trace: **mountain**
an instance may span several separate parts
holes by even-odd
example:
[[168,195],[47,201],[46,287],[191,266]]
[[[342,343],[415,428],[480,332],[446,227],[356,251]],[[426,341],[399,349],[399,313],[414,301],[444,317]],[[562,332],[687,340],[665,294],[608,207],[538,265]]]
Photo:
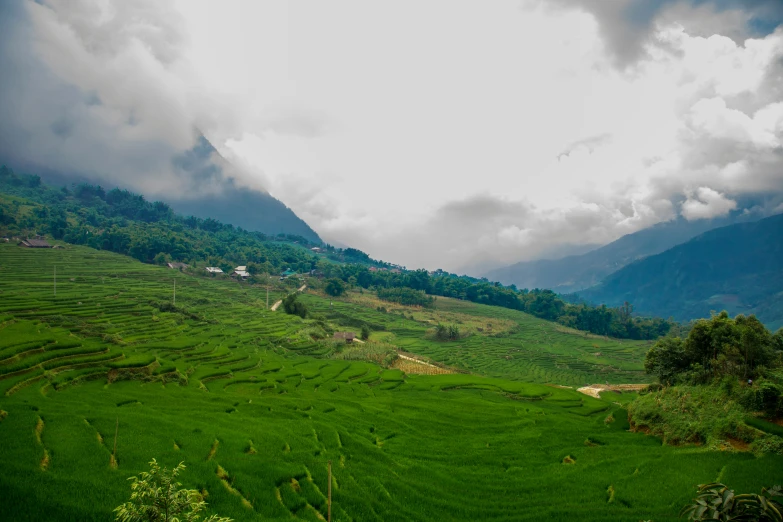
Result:
[[[223,157],[203,135],[199,135],[195,146],[173,158],[173,168],[184,181],[181,189],[165,194],[154,194],[154,198],[170,205],[176,212],[204,219],[210,218],[251,231],[257,231],[269,235],[283,234],[300,236],[311,242],[321,244],[322,240],[314,230],[282,202],[266,192],[245,187],[237,181],[244,178],[236,167]],[[107,190],[116,186],[138,192],[133,186],[86,173],[58,171],[27,161],[22,158],[10,157],[6,164],[10,167],[37,174],[49,183],[63,185],[86,183],[101,185]]]
[[262,232],[269,235],[284,234],[297,235],[317,244],[323,242],[315,231],[282,202],[266,192],[250,189],[237,184],[237,169],[217,151],[207,138],[201,135],[196,145],[190,150],[174,159],[174,163],[181,170],[189,173],[192,181],[197,185],[219,188],[194,197],[186,194],[179,197],[173,195],[163,199],[178,213],[204,218],[210,218],[249,230]]
[[252,231],[258,231],[270,235],[282,234],[297,235],[315,243],[322,243],[321,239],[313,229],[282,202],[267,193],[255,191],[230,184],[226,184],[221,193],[192,199],[163,198],[176,212],[201,218],[211,218]]
[[590,302],[617,305],[627,301],[633,304],[637,312],[676,319],[682,321],[708,316],[711,311],[727,310],[731,314],[754,314],[771,329],[783,327],[783,213],[754,222],[736,224],[711,230],[664,252],[635,262],[608,276],[601,284],[578,293],[580,297]]
[[596,285],[608,275],[633,262],[644,257],[660,253],[711,229],[753,219],[752,214],[737,212],[726,217],[709,220],[688,221],[683,218],[658,224],[651,227],[622,237],[612,243],[580,255],[574,255],[558,259],[549,259],[523,262],[489,271],[485,275],[488,279],[506,284],[514,284],[520,288],[547,288],[559,293],[570,293]]

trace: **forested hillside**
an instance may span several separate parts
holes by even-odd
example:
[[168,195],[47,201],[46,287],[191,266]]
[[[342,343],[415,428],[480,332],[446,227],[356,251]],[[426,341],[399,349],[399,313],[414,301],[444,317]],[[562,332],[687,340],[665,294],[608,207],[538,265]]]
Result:
[[673,324],[663,319],[633,317],[629,305],[614,308],[568,304],[550,290],[520,290],[487,281],[440,271],[390,269],[393,265],[372,259],[365,253],[353,248],[337,249],[329,245],[322,246],[323,253],[314,255],[306,238],[293,236],[273,237],[224,224],[216,220],[176,215],[166,203],[146,201],[142,196],[118,189],[106,191],[101,187],[85,184],[57,189],[42,183],[37,176],[19,175],[4,167],[0,172],[0,192],[26,198],[0,197],[0,232],[21,236],[44,234],[72,243],[129,255],[143,262],[162,264],[171,261],[188,263],[192,267],[217,266],[229,273],[237,265],[247,265],[252,283],[287,269],[298,273],[314,270],[336,282],[332,286],[338,296],[343,286],[358,286],[364,288],[407,288],[433,295],[450,297],[523,311],[538,317],[597,334],[629,339],[654,339],[669,332]]
[[777,215],[756,222],[737,224],[709,231],[685,243],[660,254],[638,261],[609,276],[599,285],[578,294],[589,302],[617,305],[627,301],[634,303],[637,311],[683,321],[709,316],[711,311],[727,310],[731,314],[754,314],[772,330],[783,326],[783,215]]
[[547,288],[560,293],[575,292],[599,284],[602,279],[629,264],[644,257],[660,253],[672,247],[685,242],[702,233],[715,228],[751,219],[751,217],[738,212],[726,217],[707,220],[688,221],[683,218],[658,224],[649,228],[624,236],[609,244],[583,254],[569,256],[559,259],[550,259],[522,262],[490,271],[486,274],[489,279],[528,288]]

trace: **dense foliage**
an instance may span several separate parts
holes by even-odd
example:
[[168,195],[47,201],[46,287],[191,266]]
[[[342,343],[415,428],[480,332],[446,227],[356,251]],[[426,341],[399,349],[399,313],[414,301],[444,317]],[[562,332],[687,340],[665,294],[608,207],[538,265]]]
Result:
[[307,307],[301,302],[297,298],[299,293],[291,293],[282,301],[282,305],[285,312],[290,315],[296,315],[302,318],[306,318],[308,313]]
[[783,366],[783,329],[772,335],[755,316],[738,315],[733,319],[724,311],[708,319],[701,319],[694,324],[687,338],[669,337],[659,340],[648,352],[645,362],[647,372],[656,376],[661,383],[672,384],[680,382],[705,383],[724,376],[732,376],[752,379],[764,375],[766,369]]
[[434,298],[421,290],[414,290],[410,288],[401,287],[399,288],[379,288],[377,292],[378,297],[383,300],[397,303],[409,306],[417,306],[430,307],[434,302]]
[[[175,214],[166,203],[146,201],[143,196],[119,189],[106,190],[101,187],[86,184],[57,189],[41,183],[40,177],[15,173],[3,166],[0,170],[0,192],[27,199],[43,205],[32,205],[13,197],[0,207],[0,231],[13,235],[49,234],[56,239],[128,255],[147,263],[185,262],[193,266],[216,266],[229,273],[238,265],[245,265],[252,276],[250,282],[260,281],[258,275],[280,273],[286,269],[303,274],[314,270],[329,279],[324,290],[331,296],[340,296],[348,285],[380,289],[380,297],[408,304],[425,304],[430,301],[424,294],[449,297],[526,312],[537,317],[596,334],[628,339],[655,339],[670,332],[675,323],[658,318],[636,317],[630,304],[615,308],[567,303],[551,290],[518,290],[513,285],[506,287],[486,280],[452,274],[440,270],[430,273],[425,270],[405,270],[385,262],[373,260],[366,254],[354,248],[338,249],[330,245],[321,245],[322,255],[313,254],[306,239],[296,236],[268,236],[259,232],[253,232],[208,218],[185,217]],[[372,271],[370,267],[393,268]]]
[[653,393],[643,394],[628,407],[635,424],[663,437],[667,443],[709,443],[716,449],[731,449],[745,445],[757,453],[783,453],[783,429],[773,422],[783,414],[783,329],[773,335],[753,316],[738,315],[733,320],[725,311],[710,318],[697,321],[686,338],[669,337],[659,340],[649,351],[645,360],[645,368],[648,373],[656,376],[660,383]]

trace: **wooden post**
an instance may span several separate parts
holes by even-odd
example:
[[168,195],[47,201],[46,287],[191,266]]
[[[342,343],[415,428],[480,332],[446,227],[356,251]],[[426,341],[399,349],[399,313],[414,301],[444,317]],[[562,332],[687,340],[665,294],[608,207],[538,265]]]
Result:
[[332,464],[330,459],[328,462],[328,515],[327,522],[331,522],[331,516],[332,494]]
[[268,311],[269,307],[269,287],[267,284],[266,291],[266,308]]
[[173,295],[173,304],[175,307],[176,303],[176,279],[174,280]]
[[56,265],[54,265],[54,295],[56,298]]
[[113,451],[113,455],[115,459],[115,463],[116,461],[116,452],[117,446],[118,426],[118,418],[117,416],[116,424],[114,442]]

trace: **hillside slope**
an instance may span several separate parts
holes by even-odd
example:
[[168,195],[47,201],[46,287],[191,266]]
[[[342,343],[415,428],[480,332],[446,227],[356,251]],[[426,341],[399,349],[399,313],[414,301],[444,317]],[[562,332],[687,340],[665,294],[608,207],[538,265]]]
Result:
[[708,316],[711,311],[727,310],[731,314],[755,314],[769,327],[773,329],[783,326],[783,215],[777,215],[755,222],[737,224],[712,230],[664,252],[633,263],[607,277],[601,284],[579,293],[581,297],[591,302],[619,304],[625,301],[633,303],[637,312],[675,318],[682,321]]
[[732,216],[710,220],[687,221],[683,219],[662,223],[635,233],[626,235],[609,244],[581,255],[575,255],[553,260],[539,260],[519,263],[487,272],[485,277],[506,284],[514,284],[520,288],[547,288],[559,293],[570,293],[596,285],[608,275],[637,260],[647,256],[657,254],[709,230],[752,218],[740,214]]
[[[449,520],[578,520],[583,521],[670,520],[689,497],[692,483],[714,480],[717,469],[733,487],[750,491],[772,483],[783,465],[783,457],[750,458],[746,455],[661,446],[659,439],[628,431],[627,413],[615,395],[599,400],[557,387],[466,374],[410,375],[353,357],[360,346],[388,346],[391,331],[407,349],[428,349],[423,337],[426,319],[413,309],[383,312],[357,301],[334,301],[308,293],[307,303],[335,317],[307,319],[265,309],[265,287],[190,275],[104,251],[69,245],[64,249],[26,249],[0,242],[0,448],[0,491],[4,492],[3,517],[8,520],[105,521],[130,494],[128,477],[144,471],[152,457],[167,468],[185,461],[182,485],[202,491],[211,511],[237,520],[323,520],[328,517],[328,462],[332,462],[332,520],[406,521]],[[461,359],[467,368],[487,364],[510,375],[523,366],[523,351],[535,365],[548,356],[551,375],[566,374],[572,358],[596,356],[585,352],[600,349],[606,356],[639,360],[635,343],[618,343],[556,330],[558,326],[529,318],[522,338],[501,346],[509,338],[475,334],[475,342],[456,355],[459,343],[438,343],[444,356]],[[324,325],[358,320],[387,326],[386,338],[351,347],[315,336]],[[503,317],[485,317],[486,312],[512,313],[450,299],[452,309],[436,312],[476,316],[476,324],[502,326]],[[58,278],[56,296],[51,275],[56,265]],[[558,341],[572,336],[570,346]]]

